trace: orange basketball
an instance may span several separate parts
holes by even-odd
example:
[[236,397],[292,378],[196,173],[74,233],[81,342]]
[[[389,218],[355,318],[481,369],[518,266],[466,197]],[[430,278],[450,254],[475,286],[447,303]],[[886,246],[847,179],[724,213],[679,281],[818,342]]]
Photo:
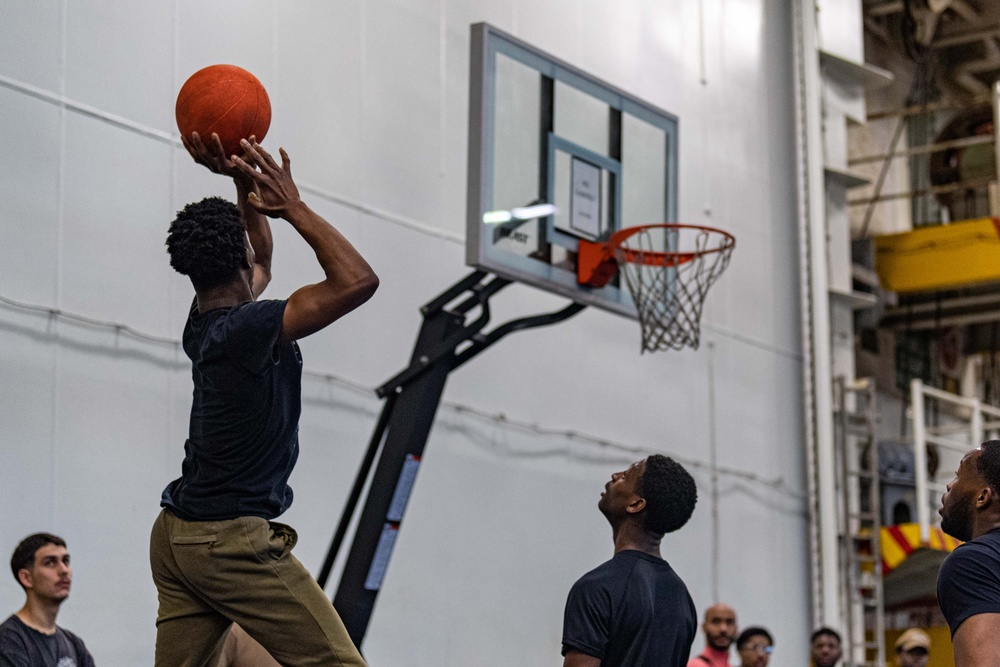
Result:
[[241,153],[240,140],[255,135],[257,142],[262,141],[269,127],[271,116],[271,110],[268,95],[259,80],[249,72],[233,65],[218,64],[201,69],[189,77],[178,94],[175,110],[177,125],[182,136],[190,138],[192,132],[198,132],[207,147],[211,148],[210,137],[213,132],[218,134],[227,156]]

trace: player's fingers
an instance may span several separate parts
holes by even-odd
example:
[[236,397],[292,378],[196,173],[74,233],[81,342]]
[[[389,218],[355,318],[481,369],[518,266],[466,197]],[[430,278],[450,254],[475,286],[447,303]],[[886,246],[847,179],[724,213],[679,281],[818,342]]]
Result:
[[215,157],[221,160],[225,160],[225,152],[218,134],[213,132],[211,135],[212,152]]
[[255,192],[250,192],[247,198],[247,203],[256,210],[260,211],[263,207],[263,203],[256,194]]
[[258,181],[261,175],[257,170],[243,159],[234,155],[231,158],[234,165],[239,169],[256,181]]
[[240,143],[245,153],[249,159],[252,162],[263,171],[269,165],[262,155],[263,150],[259,144],[252,144],[243,138]]
[[279,152],[282,159],[282,171],[286,172],[289,175],[291,175],[290,170],[290,158],[284,148],[279,148]]
[[197,161],[198,157],[196,153],[194,148],[189,140],[185,136],[181,135],[182,144],[185,148],[191,157]]
[[253,148],[258,151],[265,161],[268,167],[270,167],[272,171],[278,171],[279,168],[276,162],[273,158],[260,144],[254,143]]
[[198,132],[192,132],[191,139],[191,143],[199,154],[203,154],[207,152],[206,148]]

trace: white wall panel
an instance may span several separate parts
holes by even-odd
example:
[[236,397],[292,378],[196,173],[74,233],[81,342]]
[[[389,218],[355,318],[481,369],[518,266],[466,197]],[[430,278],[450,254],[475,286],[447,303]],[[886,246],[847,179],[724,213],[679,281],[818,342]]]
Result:
[[[134,641],[134,637],[145,635],[155,617],[156,593],[145,583],[151,581],[148,569],[148,533],[156,514],[164,469],[159,453],[165,448],[169,413],[162,408],[169,401],[170,371],[182,361],[171,346],[154,346],[109,332],[67,327],[60,359],[56,418],[54,532],[70,534],[75,571],[75,597],[87,605],[74,605],[64,622],[82,635],[103,664],[149,664],[149,647]],[[116,618],[116,633],[105,632],[108,618]]]
[[534,2],[530,0],[513,0],[514,13],[511,27],[512,33],[536,47],[569,62],[578,62],[582,56],[583,46],[581,35],[581,15],[580,2],[573,0],[551,0],[544,2]]
[[30,85],[49,90],[58,91],[62,74],[61,68],[63,57],[63,0],[5,0],[0,6],[0,74]]
[[451,229],[457,232],[464,227],[463,221],[438,221],[440,217],[442,134],[438,120],[441,112],[440,87],[442,83],[440,60],[441,39],[438,7],[436,3],[415,3],[402,0],[377,0],[365,4],[365,58],[362,100],[365,148],[362,160],[362,192],[366,202],[404,217],[434,221],[434,226],[451,224]]
[[[68,97],[155,130],[173,132],[173,94],[190,73],[209,64],[228,61],[253,71],[269,89],[274,113],[267,148],[287,147],[306,200],[367,256],[383,283],[370,303],[302,344],[307,370],[333,373],[372,388],[406,366],[420,323],[419,307],[468,272],[464,256],[469,24],[483,19],[680,116],[680,220],[721,226],[739,235],[734,263],[709,295],[701,350],[640,356],[637,323],[591,308],[561,324],[511,335],[451,376],[365,647],[372,665],[557,665],[563,606],[571,582],[612,554],[610,531],[595,506],[604,481],[640,455],[558,434],[546,436],[449,408],[450,403],[708,464],[713,433],[719,465],[741,473],[718,475],[719,523],[713,526],[712,481],[705,467],[692,467],[702,497],[690,524],[665,542],[664,555],[688,583],[700,611],[718,596],[736,605],[742,619],[775,629],[783,662],[804,664],[807,600],[797,285],[789,18],[779,0],[628,1],[619,3],[538,0],[216,1],[173,0],[138,12],[122,3],[12,1],[0,8],[0,74],[58,93],[65,76]],[[5,441],[0,493],[4,508],[35,499],[20,511],[0,513],[4,550],[29,531],[64,531],[77,563],[75,590],[59,620],[83,636],[103,665],[151,664],[156,603],[144,550],[161,489],[180,472],[191,392],[189,367],[177,349],[0,306],[0,435]],[[0,152],[18,164],[0,185],[0,294],[124,324],[179,340],[193,292],[187,280],[171,272],[163,245],[168,224],[182,205],[214,193],[233,199],[232,184],[194,165],[182,149],[6,87],[0,87],[0,112],[13,130],[0,137]],[[300,460],[291,480],[297,500],[284,519],[301,533],[296,553],[312,572],[317,572],[382,402],[336,382],[305,378]],[[274,281],[265,296],[276,299],[323,276],[312,251],[286,223],[274,220]],[[523,286],[511,286],[496,296],[492,327],[516,317],[561,309],[567,300]],[[10,579],[0,584],[0,606],[14,610],[22,593]],[[748,478],[786,479],[781,490]],[[720,559],[714,571],[710,556],[715,538]],[[61,7],[70,11],[64,40]]]
[[141,330],[162,335],[167,324],[165,304],[168,294],[167,280],[171,271],[164,257],[164,213],[170,206],[170,148],[166,145],[88,117],[70,112],[67,116],[65,170],[67,180],[63,232],[63,260],[60,288],[62,306],[95,317],[127,323]]
[[0,152],[15,169],[8,169],[0,182],[0,226],[5,240],[0,244],[0,290],[6,296],[20,300],[49,302],[55,298],[59,249],[60,202],[59,171],[61,127],[60,110],[51,104],[0,87],[0,105],[7,130],[0,134]]
[[66,3],[65,79],[66,97],[107,112],[166,131],[174,131],[174,79],[174,3],[162,2],[143,3],[140,7],[128,0],[76,0]]
[[[54,381],[58,352],[54,334],[59,326],[44,315],[4,308],[1,312],[0,333],[4,344],[0,346],[0,407],[0,433],[3,482],[0,486],[0,503],[9,510],[0,513],[0,535],[15,542],[25,536],[51,526],[53,521],[52,506],[55,452],[53,447]],[[0,577],[0,601],[12,608],[21,590],[11,577]]]
[[[222,63],[237,65],[253,73],[267,89],[274,84],[275,46],[275,16],[278,4],[267,0],[217,0],[207,3],[197,0],[173,0],[176,7],[176,44],[174,56],[176,67],[173,83],[176,91],[191,74],[208,65]],[[175,105],[172,100],[170,106],[171,114]]]
[[[360,200],[364,171],[363,108],[361,104],[366,58],[362,0],[339,0],[334,3],[323,1],[284,3],[279,7],[275,29],[277,44],[275,81],[269,88],[273,106],[272,128],[294,160],[293,173],[301,180],[349,198]],[[272,140],[265,143],[276,149],[277,144]]]

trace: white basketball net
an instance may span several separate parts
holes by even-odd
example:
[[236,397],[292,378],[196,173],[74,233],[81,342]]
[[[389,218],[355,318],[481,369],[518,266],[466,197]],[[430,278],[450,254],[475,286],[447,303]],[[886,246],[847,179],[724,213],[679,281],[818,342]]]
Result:
[[[686,348],[698,349],[702,308],[708,290],[728,266],[734,245],[732,237],[712,229],[687,227],[657,227],[643,230],[628,238],[614,253],[637,310],[642,333],[642,352]],[[668,253],[666,261],[653,253]]]

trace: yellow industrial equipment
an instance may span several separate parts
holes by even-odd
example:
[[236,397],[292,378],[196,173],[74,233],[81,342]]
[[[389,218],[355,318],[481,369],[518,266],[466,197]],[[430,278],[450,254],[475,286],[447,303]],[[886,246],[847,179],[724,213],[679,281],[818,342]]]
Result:
[[982,218],[945,225],[919,228],[909,232],[875,238],[876,268],[883,289],[898,292],[911,292],[959,288],[980,283],[1000,281],[1000,218]]

